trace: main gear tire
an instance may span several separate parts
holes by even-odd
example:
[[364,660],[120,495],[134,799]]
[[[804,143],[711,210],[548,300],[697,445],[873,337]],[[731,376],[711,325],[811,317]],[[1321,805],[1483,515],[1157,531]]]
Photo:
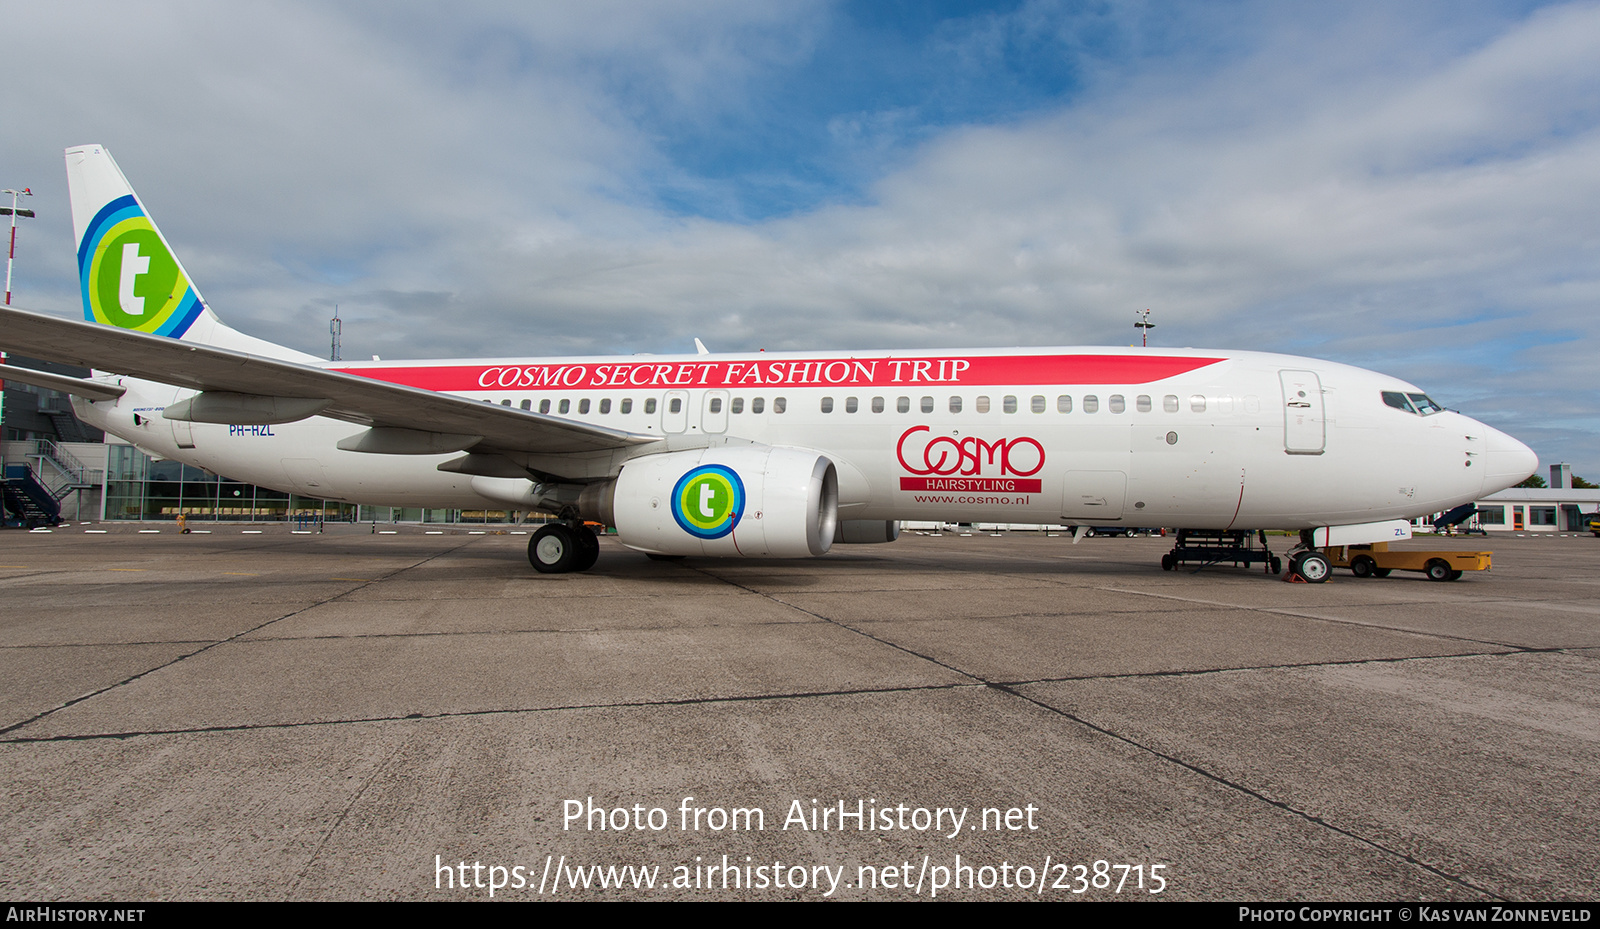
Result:
[[548,574],[565,573],[574,570],[579,556],[579,542],[575,531],[563,524],[555,523],[544,526],[533,535],[529,543],[529,557],[531,565],[539,572]]

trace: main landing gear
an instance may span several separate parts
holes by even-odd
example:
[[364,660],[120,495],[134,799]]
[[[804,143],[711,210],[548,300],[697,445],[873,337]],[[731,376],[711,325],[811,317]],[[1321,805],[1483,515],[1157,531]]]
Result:
[[582,523],[572,524],[563,522],[547,524],[532,535],[529,544],[529,558],[532,565],[538,572],[554,574],[588,570],[593,567],[599,556],[598,538],[592,529]]

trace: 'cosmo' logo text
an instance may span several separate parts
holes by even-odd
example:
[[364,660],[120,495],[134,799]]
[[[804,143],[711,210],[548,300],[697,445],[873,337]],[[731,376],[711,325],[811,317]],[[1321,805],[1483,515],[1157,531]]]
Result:
[[929,426],[913,426],[901,434],[896,446],[897,459],[903,469],[916,477],[901,477],[900,489],[905,491],[1041,493],[1041,480],[1029,478],[1043,469],[1046,456],[1041,442],[1026,436],[988,440],[977,437],[932,436]]

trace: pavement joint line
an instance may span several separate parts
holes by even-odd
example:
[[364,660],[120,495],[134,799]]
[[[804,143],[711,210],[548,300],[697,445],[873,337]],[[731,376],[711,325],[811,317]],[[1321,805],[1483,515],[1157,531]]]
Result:
[[1218,784],[1241,793],[1307,822],[1344,836],[1381,852],[1395,857],[1473,892],[1502,901],[1510,901],[1507,897],[1475,884],[1463,877],[1445,871],[1404,852],[1358,834],[1316,815],[1300,809],[1287,802],[1274,799],[1259,791],[1192,763],[1096,724],[1084,718],[1003,686],[995,687],[1050,712],[1074,721],[1085,727],[1171,763]]
[[[1136,608],[1095,610],[1071,613],[1046,612],[1031,610],[1012,613],[959,617],[941,616],[924,619],[911,619],[891,617],[856,620],[864,624],[905,623],[918,625],[930,622],[946,622],[961,619],[985,622],[989,621],[1033,618],[1062,619],[1081,617],[1140,615],[1156,615],[1165,616],[1171,614],[1193,615],[1202,611],[1177,607],[1166,609],[1149,610]],[[1225,612],[1219,609],[1211,612]]]
[[[844,623],[785,602],[723,578],[718,578],[754,594],[811,615],[872,640],[892,647],[958,674],[968,677],[989,689],[1012,696],[1106,736],[1117,740],[1301,819],[1398,858],[1439,877],[1477,893],[1499,900],[1508,899],[1401,851],[1360,835],[1282,801],[1275,800],[1256,790],[1212,772],[1200,766],[1159,750],[1017,691],[1014,687],[988,680],[978,674],[960,669],[901,645],[877,637]],[[704,569],[688,565],[693,570],[711,574]],[[1402,659],[1367,659],[1366,661],[1390,661]]]
[[371,773],[358,790],[353,795],[319,840],[316,847],[307,859],[305,865],[288,889],[284,899],[291,900],[296,898],[298,891],[324,847],[346,819],[351,811],[377,779],[407,744],[402,740]]
[[181,640],[144,640],[124,642],[114,641],[92,642],[30,643],[0,645],[0,651],[8,650],[62,648],[89,648],[174,645],[194,645],[218,641],[209,639]]
[[521,707],[493,708],[398,715],[205,726],[182,728],[33,736],[0,737],[0,745],[71,742],[161,736],[237,732],[378,723],[392,723],[507,715],[525,715],[561,712],[713,705],[855,696],[887,695],[933,691],[986,688],[984,684],[976,682],[953,682],[874,688],[853,688],[824,691],[809,691],[652,700],[621,701],[608,703],[555,705],[546,707]]
[[[1325,623],[1383,630],[1409,635],[1465,642],[1496,647],[1521,652],[1560,651],[1564,648],[1585,646],[1547,647],[1526,646],[1480,638],[1334,617],[1319,616],[1286,607],[1258,606],[1227,604],[1196,598],[1185,598],[1169,594],[1106,587],[1097,589],[1215,606],[1219,605],[1238,610],[1291,617]],[[1387,606],[1416,606],[1414,603],[1403,601],[1396,603],[1354,604],[1353,608],[1381,608]],[[1473,605],[1488,603],[1515,601],[1490,600],[1486,601],[1473,601]]]
[[783,600],[776,596],[758,591],[739,583],[717,575],[703,568],[696,566],[684,566],[690,569],[714,578],[734,587],[745,590],[754,595],[788,608],[814,617],[824,622],[846,630],[862,637],[902,652],[982,684],[989,684],[981,676],[955,667],[931,656],[920,653],[913,649],[887,640],[838,620]]
[[[677,632],[686,628],[681,626],[646,626],[631,625],[607,627],[500,629],[472,630],[428,630],[389,633],[381,632],[304,635],[280,635],[257,637],[241,641],[236,644],[244,644],[355,639],[387,639],[530,635],[576,635],[591,636],[598,633]],[[797,620],[777,620],[731,624],[709,624],[690,628],[749,628],[797,625],[816,626],[815,621]],[[46,646],[8,646],[13,647],[50,647]]]
[[[1139,672],[1133,672],[1002,681],[992,682],[995,687],[1011,687],[1055,683],[1172,677],[1185,677],[1242,672],[1315,669],[1320,668],[1420,661],[1442,661],[1465,658],[1491,658],[1526,655],[1522,650],[1492,652],[1466,652],[1429,655],[1361,658],[1312,662]],[[1536,649],[1528,651],[1541,652],[1564,652],[1566,649]]]
[[[320,600],[223,639],[212,641],[204,646],[132,675],[124,679],[71,699],[17,723],[0,728],[0,736],[35,723],[58,711],[88,700],[149,675],[265,627],[328,603],[361,589],[365,584]],[[390,575],[411,569],[462,547],[474,540],[470,539],[446,551],[435,553],[412,565],[396,568]]]

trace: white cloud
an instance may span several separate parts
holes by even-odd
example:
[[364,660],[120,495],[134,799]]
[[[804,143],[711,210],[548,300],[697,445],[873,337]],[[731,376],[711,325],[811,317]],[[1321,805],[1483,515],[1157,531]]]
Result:
[[[31,88],[12,107],[22,131],[0,141],[2,163],[40,176],[41,236],[66,237],[59,148],[92,140],[110,145],[214,305],[242,329],[320,351],[330,305],[341,303],[351,354],[418,355],[683,349],[698,334],[718,349],[1132,341],[1134,312],[1153,308],[1157,342],[1255,348],[1328,356],[1414,378],[1443,399],[1549,436],[1550,449],[1600,476],[1592,413],[1600,399],[1589,361],[1600,289],[1600,102],[1600,7],[1576,3],[1502,21],[1491,7],[1361,8],[1308,21],[1281,7],[1187,8],[1177,22],[1148,23],[1162,8],[1129,7],[1090,23],[1137,53],[1145,27],[1178,53],[1117,60],[1085,46],[1083,18],[1029,3],[1009,25],[988,20],[969,57],[989,58],[1007,28],[1044,36],[1055,22],[1087,79],[1057,108],[983,125],[930,127],[898,102],[878,113],[840,112],[818,132],[926,139],[856,197],[753,224],[681,216],[658,208],[660,184],[715,200],[727,190],[673,162],[665,132],[758,113],[764,88],[790,74],[837,23],[826,7],[734,3],[499,6],[325,6],[281,2],[246,6],[56,5],[14,9],[31,44],[0,66]],[[70,250],[29,252],[29,284],[60,307],[74,302]]]

